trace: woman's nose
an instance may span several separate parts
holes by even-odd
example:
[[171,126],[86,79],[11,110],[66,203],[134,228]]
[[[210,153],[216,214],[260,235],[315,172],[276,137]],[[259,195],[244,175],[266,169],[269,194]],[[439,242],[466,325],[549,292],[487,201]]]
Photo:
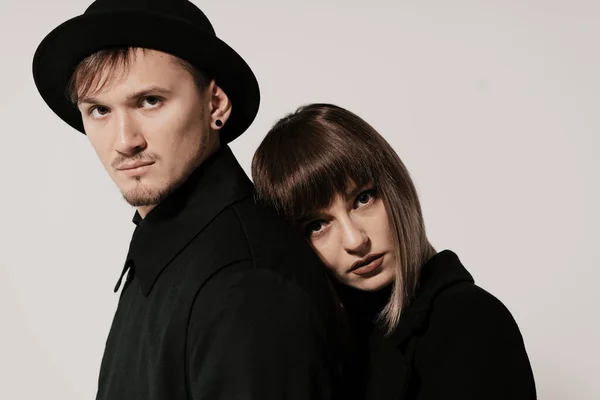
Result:
[[360,254],[364,253],[369,242],[369,238],[364,229],[356,223],[349,218],[342,222],[343,231],[342,244],[345,251],[352,254]]

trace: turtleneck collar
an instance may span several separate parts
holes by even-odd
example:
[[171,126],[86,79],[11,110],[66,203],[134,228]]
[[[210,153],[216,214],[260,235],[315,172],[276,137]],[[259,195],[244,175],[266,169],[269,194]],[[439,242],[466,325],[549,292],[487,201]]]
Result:
[[391,295],[393,285],[390,284],[376,291],[365,291],[346,286],[338,285],[337,289],[341,300],[344,307],[354,322],[361,324],[373,325],[376,319],[387,303]]

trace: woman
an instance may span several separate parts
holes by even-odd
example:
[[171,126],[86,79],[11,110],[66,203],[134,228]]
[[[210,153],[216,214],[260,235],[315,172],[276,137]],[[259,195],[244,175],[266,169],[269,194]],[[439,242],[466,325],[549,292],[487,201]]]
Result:
[[499,300],[474,284],[473,279],[452,251],[437,252],[428,241],[417,193],[406,168],[389,144],[365,121],[345,109],[330,104],[312,104],[298,109],[275,124],[257,150],[252,163],[252,172],[259,200],[273,207],[285,218],[302,231],[333,277],[342,302],[353,324],[361,349],[366,350],[367,398],[380,400],[393,399],[536,399],[533,375],[520,332],[512,316]]

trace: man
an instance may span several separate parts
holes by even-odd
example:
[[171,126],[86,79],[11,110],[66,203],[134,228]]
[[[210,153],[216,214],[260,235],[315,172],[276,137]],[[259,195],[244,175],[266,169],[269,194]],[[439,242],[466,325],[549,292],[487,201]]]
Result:
[[134,220],[136,228],[116,291],[123,286],[101,366],[97,399],[325,399],[337,394],[341,352],[337,335],[337,306],[320,263],[301,237],[280,221],[271,211],[262,208],[253,201],[253,187],[226,144],[245,131],[256,116],[259,103],[259,88],[253,73],[238,53],[217,38],[205,14],[186,0],[96,0],[83,14],[60,25],[43,40],[35,55],[33,65],[34,78],[40,94],[53,111],[75,129],[86,134],[103,165],[128,202],[137,208]]

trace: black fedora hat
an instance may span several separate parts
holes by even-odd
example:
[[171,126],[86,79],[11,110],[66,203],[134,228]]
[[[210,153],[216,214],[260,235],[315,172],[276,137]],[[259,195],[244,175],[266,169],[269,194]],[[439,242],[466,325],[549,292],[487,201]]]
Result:
[[231,99],[232,111],[229,120],[221,130],[221,141],[227,143],[243,133],[253,121],[258,111],[260,96],[257,80],[247,63],[230,47],[217,37],[210,22],[201,10],[188,0],[95,0],[84,13],[61,24],[45,37],[36,50],[33,61],[33,74],[35,83],[43,99],[58,116],[74,128],[85,134],[80,112],[67,97],[66,90],[72,74],[80,61],[99,50],[111,47],[130,46],[152,49],[171,54],[187,61],[213,78]]

